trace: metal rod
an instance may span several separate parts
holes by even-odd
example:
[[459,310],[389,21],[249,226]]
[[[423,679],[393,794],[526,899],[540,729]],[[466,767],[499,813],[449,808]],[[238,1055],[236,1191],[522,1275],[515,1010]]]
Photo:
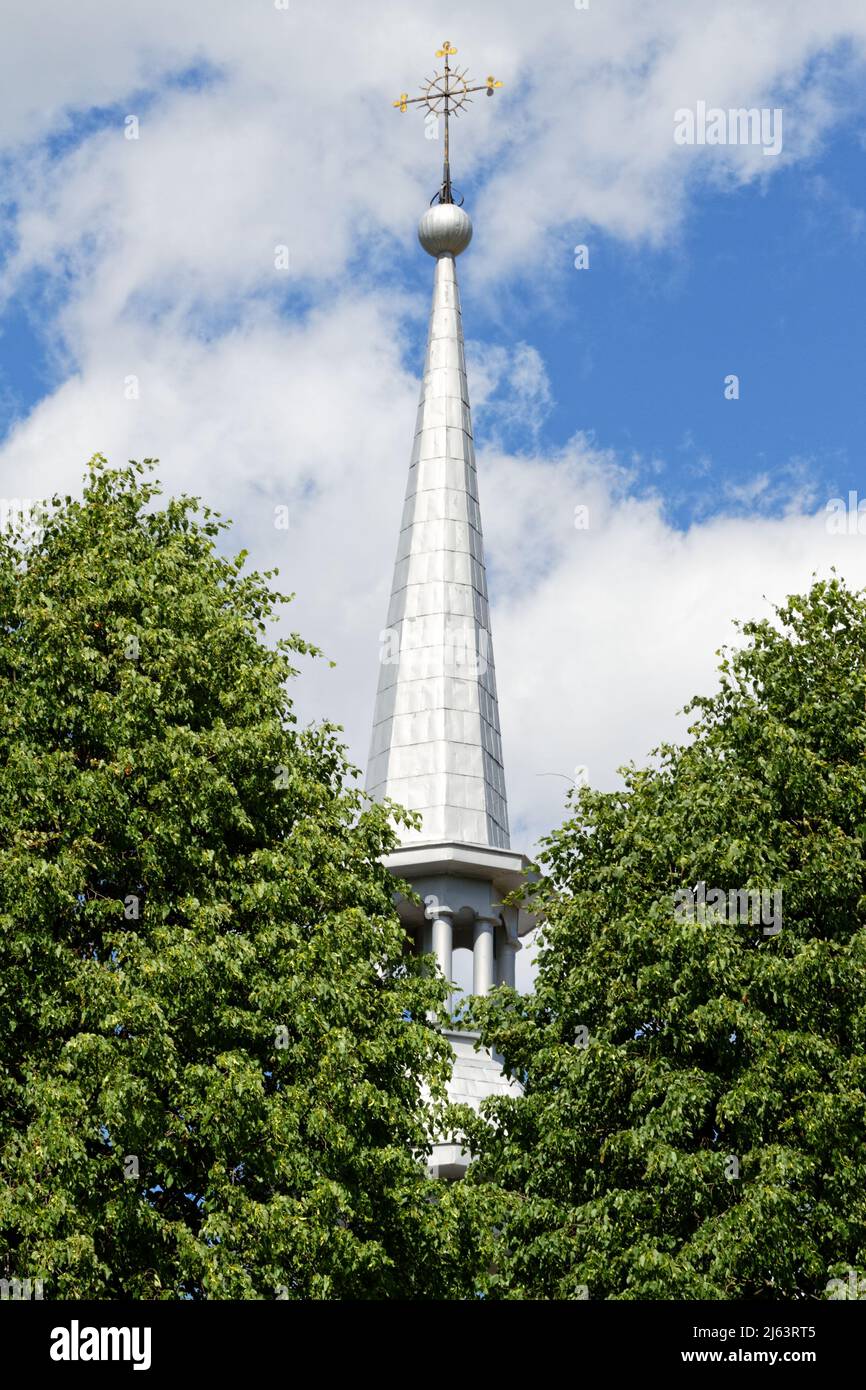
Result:
[[447,53],[445,59],[445,96],[444,119],[444,159],[442,193],[441,202],[452,203],[450,169],[449,121],[450,109],[450,69]]

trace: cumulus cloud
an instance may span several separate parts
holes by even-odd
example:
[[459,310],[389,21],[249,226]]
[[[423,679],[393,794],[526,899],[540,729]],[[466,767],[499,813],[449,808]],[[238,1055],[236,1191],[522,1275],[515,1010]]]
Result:
[[[686,738],[686,722],[679,713],[691,696],[715,688],[718,648],[738,641],[735,621],[772,615],[772,604],[809,587],[814,576],[827,577],[833,567],[857,587],[866,586],[866,536],[832,534],[826,508],[776,517],[719,515],[680,532],[666,522],[661,499],[631,497],[579,440],[561,458],[542,463],[516,459],[491,460],[487,472],[496,474],[496,487],[487,487],[482,497],[493,554],[514,553],[513,503],[531,494],[532,505],[525,515],[523,545],[550,557],[524,587],[515,568],[503,576],[494,622],[504,751],[514,817],[513,840],[527,843],[561,820],[565,795],[576,768],[583,767],[591,784],[608,790],[618,784],[617,768],[629,762],[644,763],[651,749],[664,741]],[[577,504],[588,508],[588,527],[574,528],[572,515]]]

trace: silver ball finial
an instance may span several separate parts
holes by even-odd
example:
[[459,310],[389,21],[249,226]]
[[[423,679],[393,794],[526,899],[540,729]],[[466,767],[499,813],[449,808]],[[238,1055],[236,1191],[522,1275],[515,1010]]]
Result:
[[437,257],[444,253],[450,253],[456,256],[466,249],[471,241],[473,229],[470,217],[462,208],[455,204],[442,202],[431,206],[420,219],[418,230],[419,241],[424,249],[429,255]]

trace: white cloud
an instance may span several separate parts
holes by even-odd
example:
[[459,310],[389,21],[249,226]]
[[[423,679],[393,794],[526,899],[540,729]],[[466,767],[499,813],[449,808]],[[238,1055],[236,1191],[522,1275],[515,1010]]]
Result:
[[[615,770],[629,761],[644,763],[653,746],[687,736],[679,712],[693,694],[710,692],[716,685],[717,648],[739,640],[733,621],[771,615],[771,603],[809,587],[814,573],[826,578],[833,566],[855,586],[866,586],[866,537],[828,534],[826,509],[780,517],[718,517],[680,532],[666,523],[659,500],[630,498],[579,442],[563,458],[543,463],[504,459],[485,461],[487,485],[482,495],[488,539],[494,556],[515,553],[514,505],[529,497],[519,547],[551,557],[548,567],[521,589],[516,565],[502,579],[494,636],[514,839],[527,842],[562,819],[565,795],[576,766],[587,766],[590,783],[608,790],[619,783]],[[575,503],[589,504],[589,529],[574,529],[571,521]]]
[[487,344],[470,340],[467,344],[467,370],[472,376],[473,419],[483,434],[489,435],[504,428],[533,438],[537,435],[553,404],[553,399],[548,375],[541,355],[535,347],[524,342],[518,342],[506,348],[500,344]]
[[[344,272],[353,257],[379,247],[381,269],[388,253],[377,236],[409,241],[421,202],[437,185],[440,144],[426,140],[418,111],[394,112],[389,97],[416,87],[433,66],[429,14],[390,0],[377,0],[374,12],[345,0],[293,0],[288,11],[263,2],[243,8],[228,0],[179,7],[171,0],[131,8],[94,0],[63,7],[30,2],[5,27],[0,107],[0,147],[31,146],[6,189],[19,203],[20,252],[11,262],[8,282],[37,267],[42,275],[68,267],[87,276],[90,309],[104,316],[120,313],[135,293],[179,311],[197,296],[230,297],[273,284],[272,245],[288,241],[296,274],[327,280]],[[579,11],[564,3],[535,8],[529,25],[522,0],[505,0],[493,7],[441,6],[436,21],[460,33],[460,52],[475,72],[500,71],[507,85],[489,103],[482,94],[455,130],[455,177],[466,185],[484,162],[495,170],[476,206],[479,248],[471,274],[500,281],[515,271],[537,274],[560,259],[563,224],[594,225],[630,239],[674,233],[694,179],[769,179],[785,161],[811,149],[835,121],[850,114],[850,77],[866,43],[866,14],[859,0],[837,0],[831,10],[808,0],[732,0],[723,6],[674,6],[664,0],[624,0]],[[770,161],[755,147],[679,148],[673,141],[673,112],[700,99],[725,107],[785,102],[785,153]],[[69,135],[70,118],[97,107],[111,108],[113,121],[72,148],[39,145]],[[192,89],[168,80],[193,68],[206,74]],[[140,139],[124,139],[124,115],[140,119]]]

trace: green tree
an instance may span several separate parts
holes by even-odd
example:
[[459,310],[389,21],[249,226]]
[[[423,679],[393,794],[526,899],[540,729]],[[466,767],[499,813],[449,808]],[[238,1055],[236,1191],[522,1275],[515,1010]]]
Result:
[[[492,1101],[472,1138],[479,1156],[470,1177],[499,1187],[501,1237],[491,1292],[508,1298],[783,1299],[827,1296],[828,1278],[866,1270],[866,955],[864,864],[866,801],[866,601],[834,578],[778,609],[776,619],[745,624],[743,648],[722,658],[718,693],[692,702],[691,743],[661,748],[647,770],[625,769],[623,792],[576,791],[568,821],[545,841],[536,903],[545,915],[536,993],[522,1000],[506,989],[474,1005],[486,1042],[500,1048],[511,1072],[525,1080],[525,1098]],[[781,894],[781,931],[767,913],[730,891],[749,889]],[[700,883],[727,894],[702,912],[696,894],[691,911],[677,894]]]
[[442,1006],[445,986],[407,957],[392,900],[394,882],[378,861],[395,841],[385,813],[352,789],[337,729],[298,729],[286,688],[297,656],[315,651],[296,635],[269,646],[263,638],[280,598],[265,575],[243,574],[244,556],[226,559],[215,546],[225,522],[186,496],[162,506],[147,464],[112,471],[100,457],[92,461],[82,500],[53,498],[40,532],[3,538],[0,561],[0,1277],[44,1279],[45,1298],[216,1298],[449,1296],[462,1291],[475,1261],[471,1196],[429,1181],[422,1161],[449,1066],[447,1046],[426,1019]]

